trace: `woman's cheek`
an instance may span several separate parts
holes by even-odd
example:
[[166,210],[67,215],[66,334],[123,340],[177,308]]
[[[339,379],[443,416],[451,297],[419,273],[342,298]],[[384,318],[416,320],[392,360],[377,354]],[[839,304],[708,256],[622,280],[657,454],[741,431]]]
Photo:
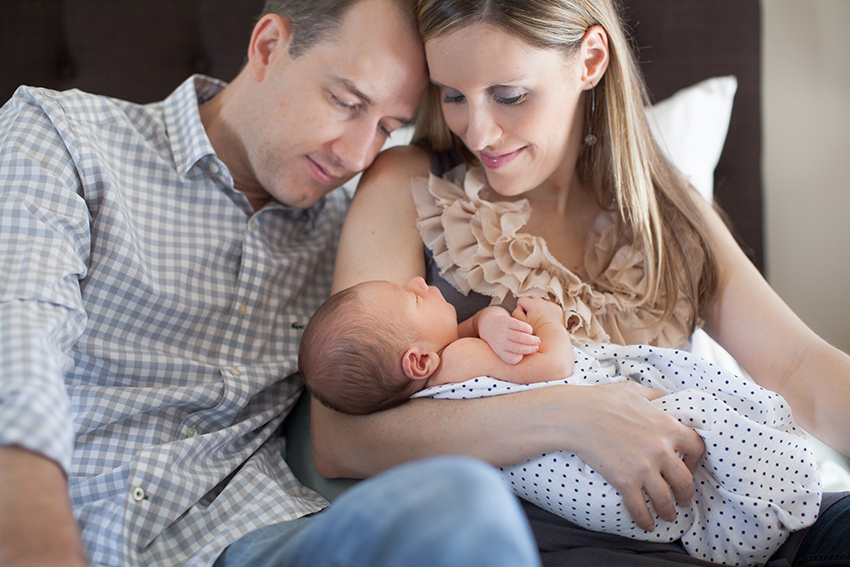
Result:
[[466,126],[464,117],[465,113],[460,109],[456,107],[460,105],[443,104],[442,108],[445,121],[449,128],[451,130],[462,139],[466,131]]

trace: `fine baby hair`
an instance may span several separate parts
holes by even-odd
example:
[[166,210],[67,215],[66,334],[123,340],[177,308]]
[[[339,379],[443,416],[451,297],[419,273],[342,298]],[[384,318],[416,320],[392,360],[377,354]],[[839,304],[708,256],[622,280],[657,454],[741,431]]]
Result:
[[[365,284],[359,284],[332,295],[315,313],[304,330],[299,349],[299,370],[307,388],[324,405],[340,412],[358,415],[366,414],[396,406],[404,401],[416,390],[416,386],[402,371],[400,361],[409,341],[410,332],[390,319],[376,316],[365,307],[360,294]],[[332,381],[335,402],[318,392],[327,391],[323,383]]]

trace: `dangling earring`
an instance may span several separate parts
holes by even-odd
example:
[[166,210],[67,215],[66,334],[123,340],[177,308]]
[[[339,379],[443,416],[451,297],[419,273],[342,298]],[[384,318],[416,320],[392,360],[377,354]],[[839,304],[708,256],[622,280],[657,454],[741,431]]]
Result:
[[591,92],[591,98],[590,115],[588,119],[588,132],[584,139],[584,143],[588,146],[593,146],[597,143],[598,139],[592,132],[592,125],[593,119],[595,115],[595,88],[593,85],[590,90]]

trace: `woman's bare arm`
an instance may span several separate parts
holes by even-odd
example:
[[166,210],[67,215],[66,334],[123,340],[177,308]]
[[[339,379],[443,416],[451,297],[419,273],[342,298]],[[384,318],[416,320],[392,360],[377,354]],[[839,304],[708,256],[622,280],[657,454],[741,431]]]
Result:
[[850,356],[829,345],[804,324],[770,286],[741,250],[717,214],[704,202],[698,199],[717,243],[720,268],[720,283],[718,291],[706,314],[705,330],[734,357],[758,384],[780,394],[789,402],[795,419],[802,427],[828,445],[846,455],[850,455],[850,367]]
[[368,280],[384,280],[403,285],[416,276],[425,276],[425,265],[422,241],[416,223],[416,210],[411,191],[411,182],[413,178],[430,175],[428,156],[419,148],[407,146],[393,148],[379,155],[371,167],[363,174],[342,231],[334,272],[333,293]]
[[[644,527],[653,526],[643,493],[649,494],[656,510],[666,519],[675,513],[672,501],[687,502],[693,491],[691,471],[702,453],[703,443],[695,432],[648,403],[659,393],[632,382],[603,386],[560,386],[503,396],[457,402],[452,400],[413,400],[394,409],[366,416],[346,416],[313,402],[311,415],[314,458],[319,472],[328,477],[365,478],[403,462],[434,455],[462,454],[480,458],[497,466],[513,464],[547,451],[566,450],[575,452],[620,491],[633,518]],[[411,177],[429,175],[428,157],[418,148],[395,148],[380,156],[363,177],[345,225],[336,266],[334,285],[336,291],[366,280],[383,279],[401,284],[425,273],[423,246],[417,229],[415,208],[410,190]],[[687,455],[684,463],[675,452]]]
[[[336,413],[315,402],[312,406],[312,430],[315,461],[319,472],[328,477],[364,478],[401,463],[434,455],[459,454],[480,458],[496,466],[515,464],[546,452],[565,450],[574,452],[620,492],[632,517],[644,529],[652,528],[653,520],[646,507],[644,492],[650,497],[656,510],[665,519],[675,518],[674,500],[683,505],[690,501],[693,491],[692,471],[705,448],[698,434],[648,403],[661,393],[630,381],[615,384],[596,386],[553,386],[502,396],[459,401],[415,399],[393,409],[366,416],[350,416]],[[685,455],[684,461],[677,456],[677,451]]]

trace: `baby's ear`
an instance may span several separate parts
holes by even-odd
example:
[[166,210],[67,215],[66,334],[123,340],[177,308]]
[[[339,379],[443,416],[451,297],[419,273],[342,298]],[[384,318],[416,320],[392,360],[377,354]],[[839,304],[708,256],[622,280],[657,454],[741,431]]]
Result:
[[433,352],[429,353],[423,353],[416,347],[411,347],[404,353],[402,361],[402,367],[405,374],[410,380],[426,380],[438,369],[440,362],[439,354]]

